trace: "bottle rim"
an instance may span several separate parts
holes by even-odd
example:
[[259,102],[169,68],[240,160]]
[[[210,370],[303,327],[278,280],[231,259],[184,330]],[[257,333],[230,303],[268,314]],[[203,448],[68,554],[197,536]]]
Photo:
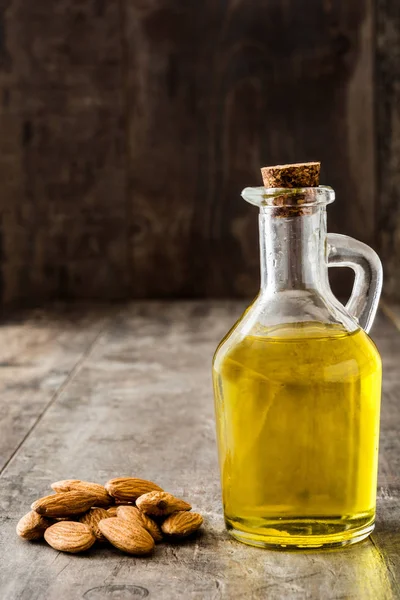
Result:
[[319,186],[318,187],[288,188],[245,187],[241,193],[242,198],[251,204],[260,207],[275,207],[279,206],[296,207],[312,207],[318,205],[326,205],[332,203],[335,199],[335,192],[330,186]]

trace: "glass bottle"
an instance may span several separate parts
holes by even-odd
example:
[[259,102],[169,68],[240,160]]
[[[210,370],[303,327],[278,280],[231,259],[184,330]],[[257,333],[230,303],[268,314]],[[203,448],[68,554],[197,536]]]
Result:
[[[375,316],[382,284],[382,266],[376,253],[366,245],[347,236],[326,233],[326,206],[334,200],[334,191],[327,186],[297,188],[247,188],[241,193],[244,199],[260,208],[261,289],[257,297],[218,346],[213,361],[213,379],[224,512],[227,528],[234,537],[248,544],[270,547],[335,547],[357,542],[368,536],[374,527],[376,495],[381,380],[381,360],[376,347],[367,334]],[[354,288],[345,308],[333,294],[328,279],[329,266],[350,266],[355,272]]]

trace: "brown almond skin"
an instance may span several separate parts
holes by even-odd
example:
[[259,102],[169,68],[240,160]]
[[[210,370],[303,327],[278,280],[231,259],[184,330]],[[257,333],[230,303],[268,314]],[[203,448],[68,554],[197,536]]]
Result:
[[89,549],[95,542],[96,538],[90,528],[86,524],[74,521],[64,521],[54,524],[45,531],[44,537],[47,543],[56,550],[71,553],[78,553]]
[[79,519],[80,522],[88,525],[97,539],[102,542],[106,541],[98,526],[99,521],[105,519],[110,518],[111,514],[110,516],[105,508],[92,508]]
[[96,496],[78,491],[70,491],[47,496],[36,500],[31,506],[32,510],[36,511],[38,514],[49,517],[66,517],[81,514],[85,512],[95,505],[96,500]]
[[143,528],[143,522],[141,518],[141,514],[137,508],[133,506],[122,505],[118,506],[116,512],[118,517],[127,520],[136,525]]
[[136,507],[128,506],[118,506],[117,509],[117,516],[145,528],[151,535],[156,543],[162,541],[163,537],[160,529],[157,523],[145,514],[140,512]]
[[185,511],[178,511],[167,517],[161,526],[163,533],[167,535],[179,537],[185,537],[190,535],[199,529],[203,522],[203,519],[201,515],[197,513]]
[[45,518],[34,511],[30,511],[20,519],[16,527],[16,531],[19,536],[24,539],[29,540],[37,540],[43,538],[45,530],[53,524],[53,521]]
[[71,491],[72,490],[74,485],[82,483],[81,482],[81,480],[73,479],[69,479],[65,480],[62,480],[55,482],[51,484],[51,488],[56,492],[58,493],[62,492]]
[[179,499],[166,492],[151,492],[141,496],[137,499],[136,504],[140,511],[146,514],[156,516],[165,516],[177,511],[190,511],[192,507],[190,504],[181,499]]
[[117,511],[118,507],[122,506],[126,506],[133,507],[133,506],[130,502],[129,504],[125,503],[121,503],[117,502],[116,504],[107,509],[107,511],[109,514],[109,516],[116,517],[117,515]]
[[105,487],[108,493],[118,501],[134,502],[138,497],[151,491],[163,491],[160,487],[153,482],[137,478],[127,477],[120,477],[109,480],[105,485]]
[[78,491],[96,496],[95,506],[100,507],[107,508],[114,503],[114,499],[109,495],[104,486],[96,483],[77,480],[60,480],[62,481],[55,482],[51,484],[52,489],[58,493],[72,491]]
[[114,546],[124,552],[134,555],[143,555],[151,553],[154,549],[154,541],[151,535],[144,528],[137,525],[128,520],[118,517],[105,519],[99,522],[99,527],[101,532],[108,540]]
[[140,513],[145,528],[151,535],[156,543],[162,542],[163,538],[162,532],[158,524],[152,519],[144,513]]

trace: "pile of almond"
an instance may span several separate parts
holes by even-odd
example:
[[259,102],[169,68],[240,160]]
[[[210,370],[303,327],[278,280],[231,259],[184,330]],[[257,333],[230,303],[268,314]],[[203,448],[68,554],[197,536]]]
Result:
[[32,510],[20,519],[16,529],[18,536],[28,540],[36,540],[44,538],[49,545],[59,551],[75,553],[87,550],[96,542],[109,542],[121,551],[134,555],[148,554],[152,552],[156,543],[169,538],[181,538],[191,535],[201,526],[203,520],[200,514],[192,512],[190,504],[162,490],[158,485],[146,480],[129,477],[120,477],[109,480],[105,485],[77,480],[65,480],[54,483],[50,486],[56,493],[36,500],[31,506]]

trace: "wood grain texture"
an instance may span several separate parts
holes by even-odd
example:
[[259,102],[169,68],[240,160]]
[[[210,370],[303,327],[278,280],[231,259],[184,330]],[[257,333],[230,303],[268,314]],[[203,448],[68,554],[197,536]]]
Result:
[[247,185],[261,185],[260,165],[321,159],[323,165],[321,181],[336,188],[338,200],[329,211],[330,229],[349,234],[371,243],[374,237],[374,184],[372,70],[373,64],[371,3],[367,0],[360,2],[307,2],[307,12],[297,2],[230,0],[180,3],[173,0],[127,3],[125,30],[128,51],[129,137],[129,201],[133,226],[131,241],[136,296],[248,296],[257,292],[258,278],[257,212],[244,203],[239,191]]
[[54,298],[181,297],[250,296],[256,292],[259,279],[256,211],[245,204],[239,194],[244,186],[261,184],[260,165],[317,159],[323,162],[322,180],[337,189],[338,202],[330,208],[330,229],[347,233],[372,244],[374,236],[374,196],[372,82],[372,0],[308,1],[306,11],[297,1],[232,0],[193,2],[174,0],[56,0],[50,4],[44,0],[8,0],[0,16],[0,177],[3,189],[0,198],[0,301],[6,304],[35,304]]
[[37,311],[19,315],[15,320],[10,320],[0,328],[0,432],[0,473],[23,440],[62,390],[71,373],[77,368],[104,325],[110,309],[105,313],[104,309],[91,307],[91,309],[58,308]]
[[111,298],[125,295],[129,284],[130,270],[127,264],[127,225],[126,221],[124,103],[122,71],[122,52],[118,3],[89,0],[57,0],[53,3],[11,0],[1,15],[3,65],[0,69],[0,176],[2,183],[0,206],[2,218],[0,226],[1,246],[2,299],[5,304],[21,302],[31,304],[50,298],[88,297]]
[[[396,600],[399,596],[399,454],[399,379],[400,333],[388,319],[379,314],[373,334],[384,358],[384,386],[378,504],[378,527],[371,540],[341,551],[275,552],[248,547],[230,539],[224,530],[220,497],[210,370],[211,357],[217,343],[245,307],[236,303],[153,303],[133,304],[117,315],[112,310],[108,327],[98,339],[78,370],[20,448],[0,477],[0,525],[2,533],[0,595],[8,600],[62,600],[121,598],[194,599],[198,600],[237,599],[337,600],[341,598],[360,600]],[[47,493],[50,481],[71,477],[103,482],[118,474],[150,478],[180,497],[187,498],[205,518],[204,531],[199,538],[177,546],[159,545],[153,558],[146,560],[125,556],[110,547],[99,547],[83,557],[59,554],[42,544],[29,544],[15,537],[15,524],[35,497]]]
[[377,227],[380,234],[380,245],[385,268],[385,294],[395,300],[400,300],[400,142],[400,74],[398,66],[400,59],[400,6],[396,0],[377,0],[376,5],[376,45],[376,91],[378,170],[378,204]]
[[374,327],[375,336],[383,361],[383,396],[382,400],[378,490],[377,526],[372,539],[382,559],[387,566],[392,583],[395,598],[400,597],[400,512],[399,508],[400,490],[400,407],[399,403],[400,373],[398,368],[400,355],[400,305],[385,303],[383,307],[386,319],[380,319]]

